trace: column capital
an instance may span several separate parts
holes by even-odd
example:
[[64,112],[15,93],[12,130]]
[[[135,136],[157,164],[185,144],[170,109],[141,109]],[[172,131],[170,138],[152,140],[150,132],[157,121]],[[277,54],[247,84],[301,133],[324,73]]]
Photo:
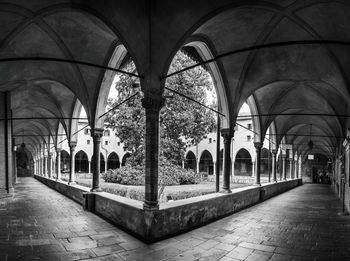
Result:
[[77,145],[77,141],[69,141],[69,146],[71,150],[73,148],[74,150]]
[[261,149],[263,144],[262,142],[254,142],[254,147],[257,149]]
[[276,149],[272,149],[271,152],[272,154],[276,156],[277,154],[277,150]]
[[282,154],[281,157],[284,161],[287,157],[287,155],[286,154]]
[[148,95],[143,98],[142,99],[142,106],[146,109],[150,109],[156,111],[160,111],[163,106],[164,106],[165,100],[162,96],[157,94],[153,95],[148,94]]
[[95,129],[91,129],[91,136],[94,138],[100,139],[103,135],[104,129],[102,128],[93,128]]
[[57,154],[61,153],[62,149],[61,148],[57,148],[56,151]]
[[220,130],[221,134],[221,136],[222,136],[224,140],[222,141],[225,143],[229,141],[233,138],[234,134],[234,130],[233,130],[229,128],[225,128]]

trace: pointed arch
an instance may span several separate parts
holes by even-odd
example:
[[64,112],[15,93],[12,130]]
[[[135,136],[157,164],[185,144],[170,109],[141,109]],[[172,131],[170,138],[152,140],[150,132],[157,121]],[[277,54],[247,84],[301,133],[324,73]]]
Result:
[[108,155],[107,162],[107,170],[111,169],[115,169],[120,168],[120,162],[119,157],[117,153],[113,151],[113,152]]
[[240,148],[237,152],[234,164],[234,170],[235,176],[252,176],[252,158],[248,150],[244,148]]

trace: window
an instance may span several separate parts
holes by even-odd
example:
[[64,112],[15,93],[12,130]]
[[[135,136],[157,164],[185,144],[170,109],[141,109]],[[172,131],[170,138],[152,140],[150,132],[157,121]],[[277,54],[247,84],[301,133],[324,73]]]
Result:
[[120,142],[117,142],[117,146],[120,146]]
[[105,145],[108,145],[108,141],[105,141]]
[[89,145],[90,144],[90,140],[87,140],[87,144]]
[[212,143],[212,138],[209,138],[209,143]]
[[249,135],[247,135],[247,141],[251,141],[251,136]]
[[104,136],[110,136],[110,131],[109,130],[105,130],[104,132]]
[[253,124],[249,123],[248,122],[247,127],[250,131],[252,129],[252,125]]
[[90,129],[86,128],[84,131],[84,134],[87,135],[89,134]]

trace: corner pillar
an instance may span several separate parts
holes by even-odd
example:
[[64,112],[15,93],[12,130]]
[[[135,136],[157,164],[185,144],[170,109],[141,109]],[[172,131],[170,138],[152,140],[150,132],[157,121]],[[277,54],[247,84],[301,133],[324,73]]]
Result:
[[158,165],[159,157],[159,117],[160,111],[164,104],[164,98],[158,93],[148,93],[142,100],[142,105],[145,109],[146,118],[145,157],[145,198],[143,207],[148,210],[155,209],[159,209],[158,198],[158,175],[159,169]]
[[92,186],[91,192],[100,192],[102,191],[100,187],[99,186],[100,166],[100,149],[101,139],[103,135],[103,129],[97,128],[95,128],[91,130],[91,134],[93,139],[93,153],[94,157],[93,158],[94,162]]

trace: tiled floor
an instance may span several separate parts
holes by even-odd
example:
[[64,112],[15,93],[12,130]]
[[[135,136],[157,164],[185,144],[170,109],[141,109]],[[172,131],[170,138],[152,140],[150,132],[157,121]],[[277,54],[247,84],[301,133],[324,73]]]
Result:
[[81,206],[45,186],[32,178],[21,178],[17,186],[14,198],[0,199],[0,260],[133,260],[219,260],[223,261],[236,260],[258,261],[269,260],[350,260],[350,216],[338,216],[342,204],[331,191],[330,186],[324,185],[304,185],[260,204],[193,231],[149,245],[143,243],[98,217],[88,212],[84,212]]

